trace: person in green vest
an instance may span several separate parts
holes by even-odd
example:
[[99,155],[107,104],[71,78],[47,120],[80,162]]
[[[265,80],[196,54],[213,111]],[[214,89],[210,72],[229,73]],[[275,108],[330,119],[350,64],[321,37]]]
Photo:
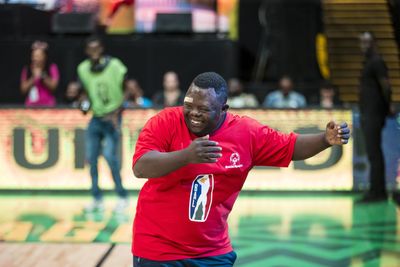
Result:
[[90,173],[92,181],[91,192],[94,198],[93,202],[84,209],[88,212],[99,211],[104,211],[102,191],[99,187],[98,170],[98,158],[102,152],[111,170],[112,177],[115,184],[115,189],[119,197],[113,212],[122,212],[128,205],[127,191],[124,188],[121,180],[120,169],[120,160],[118,154],[118,150],[120,139],[122,105],[124,100],[123,86],[127,72],[126,66],[118,59],[104,54],[104,46],[102,41],[99,37],[91,36],[86,41],[86,54],[89,57],[79,64],[77,70],[79,79],[84,91],[84,96],[81,102],[81,110],[85,113],[91,110],[93,116],[89,123],[86,134],[86,153],[88,162],[90,166]]

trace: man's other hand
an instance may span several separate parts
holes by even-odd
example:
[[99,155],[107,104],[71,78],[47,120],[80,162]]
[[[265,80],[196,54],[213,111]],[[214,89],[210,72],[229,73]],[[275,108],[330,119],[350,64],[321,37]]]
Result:
[[342,123],[343,124],[338,124],[333,121],[331,121],[327,124],[326,129],[325,136],[326,140],[329,145],[340,145],[347,144],[349,140],[350,136],[350,130],[346,122]]

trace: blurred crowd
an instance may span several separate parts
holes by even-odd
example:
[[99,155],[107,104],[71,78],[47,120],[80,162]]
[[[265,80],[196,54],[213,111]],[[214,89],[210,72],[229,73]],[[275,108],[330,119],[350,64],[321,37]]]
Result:
[[[21,93],[25,96],[25,105],[29,107],[53,107],[57,105],[67,105],[71,107],[78,107],[81,100],[81,95],[83,91],[82,84],[78,78],[74,81],[70,81],[66,88],[58,88],[60,76],[59,70],[56,62],[52,62],[48,57],[49,46],[46,42],[40,41],[35,41],[31,47],[31,58],[29,63],[22,68],[20,86]],[[276,84],[276,89],[270,90],[261,98],[246,87],[246,83],[237,78],[228,79],[229,93],[228,105],[232,108],[304,108],[308,107],[319,108],[332,108],[341,107],[342,103],[339,100],[337,88],[333,84],[328,81],[322,81],[317,92],[314,92],[313,97],[306,98],[296,87],[296,84],[291,77],[284,74]],[[125,77],[123,84],[124,97],[123,108],[158,108],[182,105],[184,96],[186,89],[181,87],[179,76],[177,72],[170,70],[163,74],[162,88],[151,95],[141,85],[138,80],[132,77]],[[56,103],[55,90],[63,90],[63,100]]]
[[[108,149],[108,160],[120,199],[116,209],[124,209],[127,205],[126,192],[122,186],[119,171],[119,162],[114,157],[119,141],[119,134],[121,122],[121,112],[123,108],[159,108],[183,105],[186,89],[181,86],[179,75],[176,71],[170,70],[163,74],[162,88],[150,96],[137,79],[127,76],[128,70],[121,60],[104,53],[105,48],[101,39],[93,35],[86,42],[85,50],[87,58],[77,66],[77,80],[70,81],[65,91],[63,105],[79,108],[85,113],[90,109],[94,115],[88,127],[88,152],[90,161],[93,184],[92,190],[95,201],[88,209],[101,208],[103,204],[100,190],[97,183],[97,159],[100,153],[101,140],[106,137],[110,140]],[[365,136],[366,150],[370,164],[370,173],[371,187],[362,200],[366,202],[373,201],[379,201],[387,199],[387,194],[385,186],[385,169],[381,144],[383,127],[387,116],[394,114],[391,98],[391,88],[386,64],[378,52],[373,33],[365,32],[360,37],[360,48],[364,55],[364,60],[360,78],[360,98],[359,102],[361,126]],[[341,107],[336,86],[328,81],[320,82],[318,91],[313,93],[313,97],[307,97],[300,92],[291,76],[283,75],[279,80],[274,89],[265,91],[261,98],[252,93],[239,78],[228,78],[228,106],[232,108],[246,108],[295,109],[307,107],[329,109]],[[35,41],[31,47],[31,61],[22,68],[20,87],[21,92],[25,97],[25,106],[30,107],[52,107],[56,106],[55,92],[59,84],[60,74],[56,63],[49,60],[48,55],[49,45],[41,41]]]

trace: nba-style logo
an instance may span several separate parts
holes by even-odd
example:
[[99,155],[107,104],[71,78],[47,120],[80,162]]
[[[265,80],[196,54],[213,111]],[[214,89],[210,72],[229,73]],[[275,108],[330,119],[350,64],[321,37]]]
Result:
[[231,154],[230,159],[230,165],[224,167],[228,169],[233,168],[239,168],[243,166],[244,165],[240,164],[240,155],[236,152],[235,152]]
[[209,214],[211,208],[212,200],[214,185],[214,179],[212,174],[207,174],[205,175],[198,175],[195,179],[192,184],[190,197],[189,208],[189,220],[197,222],[205,222]]

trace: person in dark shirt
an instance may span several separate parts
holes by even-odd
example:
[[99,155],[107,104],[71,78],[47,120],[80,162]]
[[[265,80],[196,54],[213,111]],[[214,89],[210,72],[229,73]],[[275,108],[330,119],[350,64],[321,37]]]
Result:
[[362,130],[364,134],[366,150],[370,166],[370,171],[369,175],[370,183],[370,188],[360,201],[365,202],[383,201],[387,199],[387,195],[385,183],[385,171],[384,160],[381,146],[382,134],[382,130],[384,126],[386,117],[390,113],[391,91],[388,74],[388,70],[383,59],[378,53],[374,37],[370,32],[365,32],[360,35],[360,46],[365,57],[361,73],[360,81],[359,100],[359,104]]

